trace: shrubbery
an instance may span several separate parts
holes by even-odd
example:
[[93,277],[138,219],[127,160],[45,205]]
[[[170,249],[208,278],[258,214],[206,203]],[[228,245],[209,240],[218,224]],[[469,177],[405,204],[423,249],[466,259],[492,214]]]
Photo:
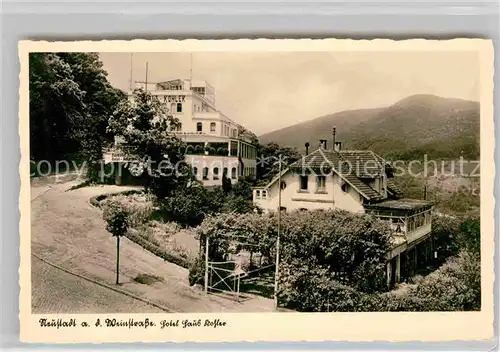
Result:
[[480,310],[481,306],[481,283],[480,259],[478,254],[466,251],[462,251],[457,257],[452,257],[440,268],[425,277],[417,285],[408,285],[397,290],[381,295],[378,302],[379,310],[384,311],[467,311]]
[[161,211],[164,219],[166,220],[179,222],[180,224],[190,226],[195,226],[201,223],[206,215],[219,212],[222,206],[224,196],[221,190],[217,188],[211,190],[201,187],[194,187],[184,188],[175,191],[172,196],[164,200],[161,204]]
[[[294,212],[282,214],[280,282],[278,296],[279,302],[285,306],[300,310],[319,311],[325,307],[325,299],[331,296],[331,304],[351,304],[346,301],[342,302],[338,295],[341,290],[355,294],[379,290],[384,288],[385,254],[389,247],[390,231],[386,224],[372,217],[357,215],[345,212],[320,211]],[[209,236],[209,260],[227,260],[226,255],[243,250],[262,253],[266,259],[266,264],[274,262],[277,225],[277,215],[272,213],[268,214],[247,213],[243,214],[230,213],[207,217],[197,230],[203,247],[207,236]],[[190,271],[191,282],[202,282],[200,268],[203,264],[198,263]],[[239,243],[235,248],[231,245],[236,239]],[[344,284],[339,283],[340,277],[346,280]],[[354,308],[357,301],[353,298],[352,303]],[[203,258],[201,254],[199,261]]]

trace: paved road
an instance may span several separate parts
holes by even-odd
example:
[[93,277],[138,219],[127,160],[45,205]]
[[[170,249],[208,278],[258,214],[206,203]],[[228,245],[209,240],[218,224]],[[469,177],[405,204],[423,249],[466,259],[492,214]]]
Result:
[[[65,269],[103,283],[113,285],[115,280],[116,240],[106,231],[101,211],[89,205],[89,198],[96,195],[124,191],[124,187],[110,186],[86,187],[71,191],[66,191],[72,186],[78,183],[65,180],[59,182],[36,180],[31,184],[31,218],[32,222],[31,245],[32,252],[44,259]],[[221,311],[260,312],[273,310],[273,301],[262,297],[256,297],[241,303],[214,295],[205,295],[200,288],[189,286],[187,270],[155,256],[124,237],[120,245],[120,267],[121,289],[140,297],[154,302],[175,312],[217,312]],[[33,313],[58,311],[56,312],[74,313],[83,311],[132,312],[142,311],[143,306],[131,304],[128,298],[121,298],[118,302],[115,293],[104,293],[102,287],[82,282],[71,275],[55,271],[39,263],[32,256],[32,309]],[[162,277],[164,281],[149,285],[141,285],[133,280],[138,274],[148,274]],[[60,302],[56,302],[50,297],[57,297]]]
[[72,275],[47,264],[33,256],[31,262],[33,275],[32,280],[33,291],[32,298],[32,309],[34,313],[65,313],[69,312],[76,313],[164,313],[163,311],[140,301]]

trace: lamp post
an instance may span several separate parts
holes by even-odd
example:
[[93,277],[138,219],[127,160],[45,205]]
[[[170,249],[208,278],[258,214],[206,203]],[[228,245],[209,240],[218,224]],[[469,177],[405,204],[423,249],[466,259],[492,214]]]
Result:
[[281,176],[282,170],[281,153],[279,156],[279,168],[278,191],[278,219],[277,230],[276,253],[275,276],[274,299],[274,307],[276,311],[278,308],[278,304],[277,293],[278,289],[279,267],[279,258],[280,242],[281,220]]

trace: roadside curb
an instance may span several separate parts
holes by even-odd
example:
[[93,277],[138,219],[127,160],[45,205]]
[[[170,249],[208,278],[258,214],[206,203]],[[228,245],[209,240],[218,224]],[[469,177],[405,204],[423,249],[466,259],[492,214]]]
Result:
[[157,308],[165,312],[170,313],[175,313],[176,311],[170,308],[165,307],[156,303],[143,298],[137,296],[128,292],[106,284],[97,281],[93,279],[87,277],[83,275],[72,272],[56,264],[50,262],[31,252],[31,255],[48,265],[49,265],[57,269],[87,281],[108,289],[113,291],[119,293]]

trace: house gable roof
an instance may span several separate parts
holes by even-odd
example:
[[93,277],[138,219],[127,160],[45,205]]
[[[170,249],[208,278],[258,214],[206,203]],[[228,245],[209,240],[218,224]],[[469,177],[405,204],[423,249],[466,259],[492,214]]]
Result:
[[[365,198],[370,201],[379,201],[385,199],[384,195],[378,192],[361,180],[360,178],[372,178],[376,175],[380,175],[383,163],[380,162],[381,158],[374,153],[369,151],[359,151],[361,152],[353,151],[345,154],[347,158],[344,158],[342,153],[330,150],[325,150],[320,148],[303,157],[302,159],[292,164],[286,169],[281,172],[282,176],[289,171],[295,171],[299,170],[310,174],[314,174],[319,171],[319,172],[327,174],[333,171],[341,177],[346,182],[355,189]],[[350,161],[359,156],[359,160],[363,160],[373,167],[369,168],[370,174],[364,171],[361,174],[354,163]],[[277,174],[266,187],[267,188],[273,184],[280,178]],[[368,160],[372,160],[371,164]]]

